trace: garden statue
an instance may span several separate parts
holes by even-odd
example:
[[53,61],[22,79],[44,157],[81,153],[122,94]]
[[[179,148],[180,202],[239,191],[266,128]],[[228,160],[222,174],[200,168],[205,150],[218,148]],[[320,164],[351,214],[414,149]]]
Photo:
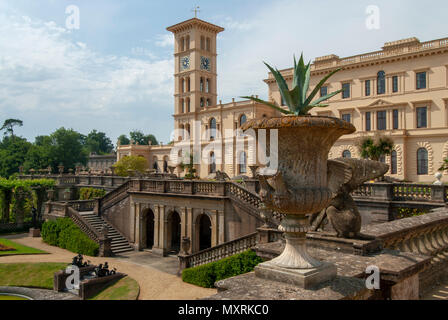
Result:
[[382,177],[389,169],[388,165],[378,161],[343,158],[333,160],[328,160],[328,184],[334,196],[329,205],[319,213],[310,216],[311,230],[316,231],[321,227],[324,220],[327,217],[336,232],[338,237],[371,240],[374,238],[360,234],[361,226],[361,216],[351,194],[363,184],[367,181]]
[[86,267],[90,265],[90,261],[84,262],[83,261],[83,256],[80,254],[79,254],[73,258],[72,261],[71,265],[78,266],[76,267],[81,268]]
[[95,274],[98,278],[112,275],[116,274],[116,268],[112,269],[114,270],[109,270],[108,262],[105,262],[104,267],[103,264],[99,264],[96,268],[95,266],[94,272]]
[[[329,78],[339,70],[335,70],[327,74],[314,88],[308,97],[311,68],[311,64],[305,65],[302,56],[298,62],[294,59],[293,89],[289,90],[287,83],[281,72],[267,65],[277,82],[280,93],[287,107],[281,107],[254,97],[243,97],[271,107],[288,116],[250,120],[242,126],[242,130],[254,129],[259,136],[261,130],[267,130],[266,149],[279,158],[270,161],[270,167],[277,159],[278,167],[260,170],[259,176],[261,189],[260,196],[266,208],[284,215],[278,230],[284,232],[286,240],[285,250],[275,259],[260,264],[254,269],[257,277],[294,284],[306,289],[334,278],[337,272],[334,264],[319,261],[311,256],[306,249],[306,233],[309,228],[308,215],[320,211],[328,206],[333,197],[332,186],[328,183],[333,180],[343,183],[350,180],[342,163],[338,168],[344,169],[329,172],[328,155],[332,146],[342,135],[355,133],[356,129],[352,124],[334,117],[312,116],[308,112],[315,107],[327,107],[322,102],[340,93],[339,90],[312,101]],[[272,151],[271,147],[278,149]]]
[[441,180],[443,176],[444,175],[440,172],[437,172],[435,175],[436,181],[432,184],[438,186],[442,186],[443,184],[443,182]]
[[32,214],[32,224],[34,229],[37,229],[37,209],[33,206],[31,210]]

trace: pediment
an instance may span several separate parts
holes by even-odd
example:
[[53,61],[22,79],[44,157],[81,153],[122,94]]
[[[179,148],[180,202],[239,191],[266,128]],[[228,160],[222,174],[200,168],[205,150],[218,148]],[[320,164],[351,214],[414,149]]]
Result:
[[367,106],[371,107],[376,106],[391,105],[392,103],[388,101],[381,99],[379,99],[375,101],[371,104]]

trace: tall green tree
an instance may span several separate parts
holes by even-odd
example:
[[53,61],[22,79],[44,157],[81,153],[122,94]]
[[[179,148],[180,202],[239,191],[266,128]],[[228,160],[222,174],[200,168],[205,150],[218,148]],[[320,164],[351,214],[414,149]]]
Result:
[[86,148],[89,153],[104,154],[108,154],[112,152],[114,148],[114,147],[110,139],[111,138],[108,138],[104,132],[99,132],[96,130],[92,130],[87,136],[85,142],[85,144]]
[[149,145],[151,142],[151,145],[157,145],[159,144],[157,140],[154,135],[150,134],[146,135],[140,131],[136,131],[138,130],[130,132],[130,138],[140,145]]
[[125,135],[121,135],[118,137],[118,141],[120,145],[129,145],[130,143],[130,142],[129,138]]
[[3,138],[0,144],[0,177],[8,178],[12,175],[19,172],[19,167],[25,162],[26,156],[28,152],[33,145],[25,139],[20,137],[7,136]]
[[5,130],[5,134],[9,134],[12,137],[14,137],[14,127],[18,126],[21,127],[23,126],[23,121],[18,119],[6,119],[4,123],[0,130],[1,131]]
[[86,166],[88,155],[84,147],[85,137],[81,134],[77,132],[72,129],[66,129],[62,127],[50,135],[51,142],[51,146],[52,167],[56,167],[60,164],[63,164],[66,169],[71,168],[75,168],[76,164],[79,163]]

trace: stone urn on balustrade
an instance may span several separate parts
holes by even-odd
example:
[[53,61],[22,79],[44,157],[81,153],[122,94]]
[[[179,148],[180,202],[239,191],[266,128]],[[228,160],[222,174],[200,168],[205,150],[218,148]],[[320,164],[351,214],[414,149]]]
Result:
[[[330,280],[336,276],[336,267],[332,264],[320,261],[314,258],[307,252],[306,243],[306,234],[309,224],[307,215],[318,212],[327,207],[333,196],[328,176],[332,174],[327,167],[328,155],[331,147],[342,135],[354,133],[357,129],[349,123],[333,117],[301,116],[290,115],[282,117],[249,121],[242,126],[243,130],[254,129],[259,136],[260,130],[265,129],[267,138],[266,149],[271,152],[271,157],[275,155],[270,147],[276,142],[278,149],[278,168],[262,168],[259,173],[261,189],[260,196],[266,208],[281,213],[284,217],[278,229],[284,232],[286,243],[284,251],[276,259],[258,265],[255,270],[255,274],[259,277],[294,284],[306,289],[310,288],[316,284]],[[277,141],[271,141],[275,136],[273,130],[277,130],[278,136]]]

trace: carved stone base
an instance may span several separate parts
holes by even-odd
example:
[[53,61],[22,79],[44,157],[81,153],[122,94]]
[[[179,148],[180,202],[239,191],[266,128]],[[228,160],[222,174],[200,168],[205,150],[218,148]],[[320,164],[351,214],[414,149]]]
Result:
[[322,262],[321,266],[310,269],[289,269],[280,267],[268,261],[260,264],[255,269],[255,275],[260,278],[281,282],[297,286],[304,289],[309,289],[324,282],[333,280],[337,274],[337,270],[335,265],[328,263]]
[[40,229],[38,229],[30,228],[29,231],[29,237],[37,238],[41,236]]

